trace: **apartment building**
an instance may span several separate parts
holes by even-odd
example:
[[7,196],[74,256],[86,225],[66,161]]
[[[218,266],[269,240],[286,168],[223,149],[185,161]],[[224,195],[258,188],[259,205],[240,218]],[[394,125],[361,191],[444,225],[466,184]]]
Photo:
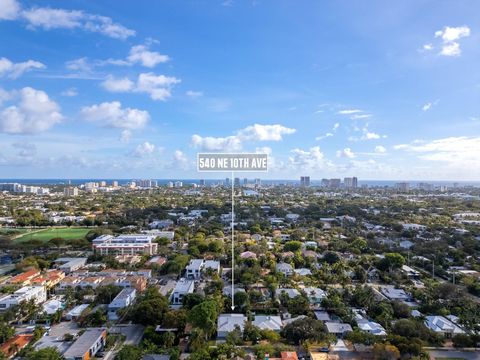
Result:
[[0,311],[8,309],[12,306],[18,306],[21,302],[26,301],[34,300],[36,304],[41,304],[47,300],[47,294],[45,286],[26,286],[16,291],[12,294],[0,298]]
[[133,235],[122,235],[115,237],[111,235],[103,235],[93,240],[92,245],[94,251],[98,252],[102,255],[131,255],[138,254],[155,255],[158,249],[158,245],[155,241],[155,235],[135,234]]

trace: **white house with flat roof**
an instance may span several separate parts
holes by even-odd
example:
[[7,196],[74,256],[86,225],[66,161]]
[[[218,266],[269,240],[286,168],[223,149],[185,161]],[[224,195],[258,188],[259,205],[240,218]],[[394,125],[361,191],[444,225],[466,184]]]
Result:
[[172,306],[181,306],[183,301],[184,296],[190,293],[193,293],[194,289],[194,282],[193,280],[189,280],[182,278],[177,283],[175,287],[170,296],[170,302]]
[[192,259],[186,267],[186,270],[185,275],[187,279],[196,280],[200,279],[201,277],[201,272],[204,266],[204,260],[202,259]]
[[44,303],[47,299],[47,294],[45,286],[25,286],[11,294],[0,298],[0,311],[8,309],[12,306],[16,306],[25,301],[29,301],[33,299],[36,304],[40,304]]

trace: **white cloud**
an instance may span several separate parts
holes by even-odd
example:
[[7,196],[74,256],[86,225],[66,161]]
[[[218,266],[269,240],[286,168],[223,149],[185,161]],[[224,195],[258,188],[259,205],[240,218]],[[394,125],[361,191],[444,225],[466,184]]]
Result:
[[373,115],[369,114],[353,114],[350,118],[353,120],[358,120],[370,118]]
[[341,115],[348,116],[353,120],[360,120],[369,118],[373,115],[365,113],[363,110],[357,109],[344,109],[337,112],[337,114]]
[[24,73],[31,70],[36,69],[44,69],[46,66],[40,62],[32,60],[29,60],[25,62],[15,63],[4,57],[0,58],[0,77],[5,76],[10,78],[15,79],[22,75]]
[[87,74],[91,73],[93,69],[93,65],[89,63],[87,58],[86,57],[82,57],[82,58],[75,59],[73,60],[67,61],[65,65],[67,69],[75,71],[82,73]]
[[17,92],[10,94],[10,98],[14,99],[19,98],[18,103],[0,110],[0,132],[15,134],[34,134],[40,132],[46,131],[56,124],[60,123],[63,118],[59,107],[56,102],[52,101],[44,91],[34,89],[30,87],[26,87]]
[[130,53],[127,59],[131,63],[139,63],[146,67],[152,68],[156,66],[157,64],[166,62],[170,59],[167,55],[163,55],[157,52],[149,50],[148,46],[144,45],[136,45],[131,48]]
[[188,160],[185,154],[180,150],[175,150],[174,155],[174,160],[179,163],[186,163]]
[[69,88],[61,92],[61,95],[64,96],[69,97],[73,97],[78,95],[78,92],[76,88],[72,87],[73,88]]
[[465,26],[457,27],[450,27],[446,26],[441,30],[435,32],[435,37],[441,37],[444,42],[447,43],[455,41],[461,39],[459,38],[467,37],[470,35],[470,31],[469,27]]
[[182,81],[174,77],[170,77],[163,75],[156,75],[153,73],[140,73],[135,83],[128,78],[115,78],[112,76],[108,76],[106,80],[101,84],[107,91],[114,92],[131,92],[148,93],[153,100],[165,101],[171,96],[171,88],[176,84],[180,83]]
[[143,128],[149,120],[150,116],[148,112],[143,110],[128,108],[122,108],[121,103],[117,101],[105,102],[98,105],[87,106],[82,108],[81,113],[85,120],[99,123],[103,126],[123,129],[134,130]]
[[409,144],[401,144],[394,147],[397,150],[401,150],[415,154],[421,159],[429,161],[445,162],[450,167],[459,169],[464,173],[470,169],[477,169],[480,165],[480,158],[478,155],[480,152],[480,137],[469,137],[463,136],[461,137],[451,137],[428,141],[417,140]]
[[345,109],[337,112],[337,114],[344,115],[349,115],[361,113],[364,111],[357,109]]
[[423,46],[423,50],[428,51],[429,51],[433,50],[434,46],[433,48],[433,44],[429,43],[428,44],[424,44]]
[[355,158],[356,156],[350,148],[344,148],[343,150],[339,150],[336,152],[336,156],[339,157],[351,158]]
[[288,128],[278,124],[272,125],[268,125],[254,124],[238,131],[237,131],[236,135],[225,137],[203,137],[199,135],[193,135],[191,140],[192,146],[209,151],[236,151],[241,149],[243,141],[281,141],[284,135],[293,134],[297,130],[290,128]]
[[296,148],[291,151],[292,155],[288,157],[288,169],[293,170],[324,170],[328,168],[333,168],[334,166],[331,162],[325,159],[324,155],[321,151],[320,147],[316,146],[308,150],[304,150],[300,148]]
[[244,140],[263,141],[281,141],[284,135],[289,135],[295,133],[296,131],[295,129],[286,127],[279,124],[271,125],[267,125],[256,124],[249,126],[244,129],[239,131],[238,134],[239,137]]
[[28,22],[28,27],[35,28],[42,28],[46,30],[55,29],[79,29],[102,34],[109,37],[122,40],[135,35],[135,31],[113,22],[109,17],[91,14],[78,10],[55,9],[51,8],[34,7],[30,9],[21,11],[19,15]]
[[124,143],[128,143],[130,140],[132,135],[132,131],[128,129],[123,129],[120,136],[120,141]]
[[430,102],[428,102],[422,106],[422,111],[425,111],[423,112],[430,110],[432,106],[432,103]]
[[242,146],[241,140],[236,136],[222,137],[202,137],[196,134],[191,137],[192,146],[208,151],[223,151],[228,152],[240,150]]
[[105,81],[101,83],[102,87],[111,92],[126,92],[130,91],[134,88],[134,84],[130,79],[126,78],[115,78],[109,75]]
[[366,130],[363,135],[361,139],[364,140],[369,140],[380,139],[381,137],[381,135],[377,134],[377,133]]
[[266,154],[270,156],[272,153],[272,149],[269,147],[258,147],[255,149],[255,153],[262,154]]
[[331,132],[325,133],[327,134],[321,135],[316,137],[315,140],[318,141],[322,140],[326,138],[333,137],[336,132],[340,126],[340,124],[339,123],[335,123],[333,127]]
[[452,27],[446,26],[441,30],[435,31],[435,38],[440,38],[442,42],[441,46],[441,50],[439,54],[445,56],[461,56],[461,50],[460,45],[458,41],[462,38],[470,36],[471,32],[469,27],[465,26],[456,27]]
[[13,20],[18,17],[18,15],[20,11],[20,6],[16,0],[0,0],[0,20]]
[[199,91],[188,90],[187,92],[186,90],[186,94],[188,97],[195,98],[201,97],[203,96],[203,92]]
[[385,147],[380,145],[378,145],[374,148],[374,152],[380,154],[386,153],[386,151],[387,151]]
[[148,142],[144,142],[144,143],[138,145],[133,153],[134,156],[139,157],[143,157],[152,154],[155,150],[156,149],[155,145]]
[[152,73],[143,73],[138,76],[137,85],[135,91],[148,93],[153,100],[159,100],[163,101],[171,96],[171,87],[176,84],[180,83],[180,80],[174,77],[170,77],[163,75],[156,75]]
[[422,111],[424,111],[425,112],[430,110],[439,103],[439,101],[438,99],[433,102],[429,102],[425,103],[422,107]]

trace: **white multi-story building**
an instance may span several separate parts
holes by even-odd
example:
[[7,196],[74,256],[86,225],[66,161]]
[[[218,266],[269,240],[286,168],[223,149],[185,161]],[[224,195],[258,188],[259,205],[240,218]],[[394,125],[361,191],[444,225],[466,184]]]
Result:
[[177,306],[182,305],[183,300],[184,296],[190,293],[193,293],[194,289],[194,281],[192,280],[188,280],[181,278],[177,283],[175,287],[170,296],[170,302],[173,306]]
[[108,316],[110,320],[115,320],[118,318],[117,313],[118,310],[129,306],[132,304],[136,297],[136,290],[133,288],[124,288],[113,300],[108,307]]
[[33,298],[36,304],[40,304],[46,301],[47,297],[46,288],[43,286],[26,286],[14,292],[13,294],[7,295],[0,299],[0,311],[8,309],[12,306],[16,306],[25,301],[31,301]]
[[98,252],[102,255],[127,255],[142,254],[153,255],[157,253],[158,245],[155,241],[155,235],[135,234],[133,235],[122,235],[115,237],[112,235],[103,235],[93,240],[92,245],[94,251]]

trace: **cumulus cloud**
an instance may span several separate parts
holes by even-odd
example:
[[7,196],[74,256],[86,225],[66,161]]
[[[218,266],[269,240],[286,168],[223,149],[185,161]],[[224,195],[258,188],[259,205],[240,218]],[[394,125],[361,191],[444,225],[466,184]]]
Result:
[[27,27],[32,29],[41,28],[45,30],[58,29],[79,29],[90,32],[98,33],[113,38],[123,40],[135,35],[135,31],[115,22],[109,17],[92,14],[79,10],[56,9],[48,7],[41,7],[37,6],[27,9],[23,9],[18,1],[12,0],[0,0],[0,20],[10,20],[21,19],[27,23]]
[[43,63],[33,60],[29,60],[24,62],[14,63],[8,59],[3,56],[0,60],[0,77],[4,76],[12,79],[16,79],[24,73],[30,71],[34,69],[43,69],[46,67]]
[[394,146],[394,149],[404,151],[415,154],[421,159],[431,161],[445,162],[455,167],[466,169],[480,166],[480,159],[478,155],[480,152],[480,137],[464,137],[451,137],[427,141],[418,140],[408,144],[402,144]]
[[295,129],[286,127],[279,124],[272,125],[268,125],[254,124],[243,129],[238,132],[238,136],[244,140],[263,141],[280,141],[283,139],[283,135],[287,135],[295,133],[296,131]]
[[288,158],[288,168],[293,170],[295,169],[302,170],[302,171],[307,169],[312,170],[321,170],[333,167],[333,165],[330,161],[326,160],[319,146],[316,146],[306,150],[299,148],[291,149],[291,154]]
[[101,84],[104,89],[111,92],[126,92],[130,91],[134,88],[135,84],[129,79],[125,77],[126,78],[115,78],[112,76],[108,76],[106,80]]
[[269,125],[254,124],[238,131],[235,135],[224,137],[203,137],[196,134],[192,136],[191,142],[194,147],[203,149],[209,151],[232,151],[241,150],[243,141],[281,141],[284,135],[294,134],[296,130],[291,128],[286,127],[279,124]]
[[344,148],[343,150],[339,150],[336,152],[336,156],[338,157],[351,158],[355,158],[356,156],[350,148]]
[[166,62],[170,59],[167,55],[163,55],[159,53],[154,51],[150,51],[147,45],[136,45],[131,48],[130,53],[127,59],[129,63],[133,64],[135,63],[139,63],[144,66],[150,68],[154,68],[157,64]]
[[0,0],[0,20],[13,20],[17,18],[20,11],[20,6],[16,0]]
[[236,136],[222,137],[203,137],[199,135],[194,134],[191,139],[192,146],[205,150],[210,151],[236,151],[242,149],[242,143],[240,139]]
[[131,108],[122,108],[120,101],[114,101],[112,102],[106,102],[96,105],[82,107],[81,114],[85,120],[98,123],[103,126],[107,127],[131,130],[141,129],[146,125],[150,118],[149,112]]
[[[440,50],[439,55],[453,57],[461,55],[461,50],[459,40],[466,37],[470,36],[471,31],[468,26],[452,27],[446,26],[441,30],[435,31],[435,38],[440,38]],[[430,43],[423,45],[423,50],[429,51],[434,49],[434,45]]]
[[171,97],[171,90],[174,85],[179,83],[182,81],[176,78],[163,75],[156,75],[153,73],[140,73],[135,83],[127,77],[123,78],[116,78],[112,76],[108,76],[106,80],[101,83],[102,87],[111,92],[131,92],[146,93],[150,95],[151,99],[155,100],[164,101]]
[[385,151],[387,151],[385,147],[380,145],[378,145],[374,148],[374,152],[378,154],[382,154],[387,152]]
[[17,92],[13,92],[8,95],[10,99],[18,100],[16,103],[0,110],[0,132],[12,134],[34,134],[40,132],[46,131],[56,124],[61,122],[63,118],[59,107],[56,102],[52,101],[44,91],[34,89],[30,87],[26,87]]
[[144,143],[138,145],[135,149],[133,153],[134,156],[139,157],[143,157],[151,154],[155,152],[156,147],[155,145],[148,142],[144,142]]

